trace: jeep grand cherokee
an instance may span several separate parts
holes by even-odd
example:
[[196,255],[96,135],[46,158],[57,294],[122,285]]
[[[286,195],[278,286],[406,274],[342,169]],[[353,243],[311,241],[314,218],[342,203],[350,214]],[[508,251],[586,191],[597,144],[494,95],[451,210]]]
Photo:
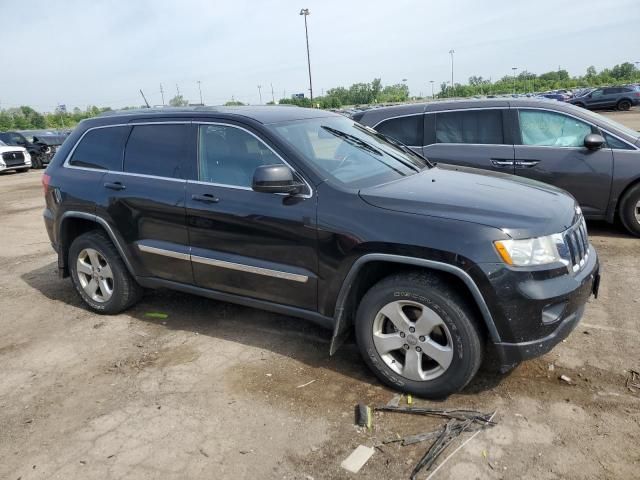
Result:
[[489,344],[496,348],[504,368],[546,352],[568,335],[582,317],[589,295],[596,293],[599,279],[597,254],[589,242],[583,216],[573,197],[561,190],[532,180],[467,168],[440,168],[397,142],[340,115],[318,110],[287,107],[204,108],[119,111],[82,122],[59,150],[43,177],[46,201],[45,224],[57,257],[61,276],[71,276],[74,287],[91,310],[113,315],[135,304],[144,288],[164,287],[307,319],[333,331],[330,354],[353,329],[364,360],[384,384],[425,397],[442,397],[461,389],[474,377]]

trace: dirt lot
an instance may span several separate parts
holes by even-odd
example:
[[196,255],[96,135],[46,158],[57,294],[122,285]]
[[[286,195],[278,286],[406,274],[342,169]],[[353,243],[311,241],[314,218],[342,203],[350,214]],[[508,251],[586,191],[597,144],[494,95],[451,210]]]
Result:
[[[393,435],[426,432],[442,422],[391,414],[376,417],[371,432],[353,427],[353,407],[356,402],[385,403],[393,396],[366,370],[353,345],[347,345],[334,357],[328,358],[328,334],[299,320],[167,291],[148,292],[142,303],[129,312],[111,318],[85,311],[69,281],[56,278],[55,258],[42,224],[41,172],[0,175],[0,222],[3,244],[0,263],[0,479],[211,478],[366,478],[385,479],[406,478],[427,447],[426,442],[409,448],[391,444],[376,453],[358,475],[349,474],[338,465],[358,444],[372,445]],[[437,472],[436,479],[473,478],[560,478],[631,479],[640,477],[640,396],[624,388],[629,368],[640,370],[640,274],[640,242],[615,227],[590,223],[592,240],[600,255],[603,273],[600,299],[591,301],[583,322],[567,340],[545,357],[525,363],[504,377],[485,371],[463,392],[442,403],[416,402],[421,405],[474,408],[489,412],[497,409],[498,426],[481,433]],[[165,312],[167,319],[147,318],[146,312]],[[572,378],[570,386],[557,378],[563,374]],[[618,115],[639,117],[637,112]]]

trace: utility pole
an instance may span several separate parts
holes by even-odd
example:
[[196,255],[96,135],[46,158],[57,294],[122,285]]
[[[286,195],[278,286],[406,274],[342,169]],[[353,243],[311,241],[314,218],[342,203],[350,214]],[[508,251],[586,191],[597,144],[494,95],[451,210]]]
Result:
[[199,79],[197,82],[199,90],[200,102],[201,105],[204,105],[202,95],[201,86],[201,82]]
[[434,81],[432,80],[430,80],[431,86],[431,91],[432,95],[431,96],[433,101],[434,97]]
[[299,15],[304,16],[305,32],[306,43],[307,53],[308,66],[309,80],[309,86],[310,98],[313,105],[313,96],[312,81],[310,61],[309,43],[308,36],[307,17],[310,13],[308,8],[301,9]]
[[165,104],[164,93],[162,84],[160,82],[160,90],[162,101],[162,105],[165,106]]
[[452,49],[448,52],[451,56],[451,87],[453,90],[454,86],[454,55],[455,51],[456,50]]
[[259,94],[259,100],[260,104],[262,104],[262,100],[261,91],[262,86],[261,85],[257,85],[258,90]]
[[179,88],[177,82],[176,85],[177,96],[180,96]]
[[272,102],[275,106],[275,100],[273,84],[271,83],[270,82],[272,97]]
[[513,73],[513,92],[515,95],[516,91],[516,69],[517,71],[518,67],[512,67]]

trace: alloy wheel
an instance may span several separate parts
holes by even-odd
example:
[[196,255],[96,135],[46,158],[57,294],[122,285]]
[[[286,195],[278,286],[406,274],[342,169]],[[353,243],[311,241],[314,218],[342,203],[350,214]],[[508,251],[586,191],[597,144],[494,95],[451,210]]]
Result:
[[113,274],[110,266],[102,254],[96,250],[91,248],[86,248],[81,251],[77,258],[76,267],[79,282],[85,293],[93,300],[100,303],[106,302],[112,297],[114,285]]
[[443,374],[451,364],[454,352],[452,338],[448,328],[439,314],[424,305],[413,301],[399,300],[386,304],[377,314],[373,323],[373,341],[378,353],[387,366],[400,375],[414,381],[421,381],[432,380]]
[[640,201],[638,201],[635,206],[634,211],[635,218],[638,223],[640,224]]

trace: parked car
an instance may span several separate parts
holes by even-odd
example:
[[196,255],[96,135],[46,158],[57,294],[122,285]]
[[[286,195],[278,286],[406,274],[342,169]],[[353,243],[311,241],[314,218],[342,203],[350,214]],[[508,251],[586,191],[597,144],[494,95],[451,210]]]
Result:
[[567,101],[567,97],[565,95],[554,93],[543,93],[545,94],[540,94],[538,97],[549,99],[557,100],[562,102]]
[[577,199],[586,217],[613,222],[619,218],[631,234],[640,236],[640,133],[600,115],[563,102],[529,99],[508,100],[496,99],[479,101],[456,101],[396,106],[353,115],[354,119],[400,141],[435,162],[472,167],[521,176],[551,184],[568,191]]
[[43,176],[46,205],[44,218],[62,276],[69,276],[84,303],[97,313],[114,314],[130,307],[140,298],[142,287],[164,287],[304,318],[333,330],[332,354],[352,328],[364,360],[385,384],[426,397],[441,397],[463,388],[477,372],[488,342],[498,351],[503,368],[546,352],[568,335],[582,317],[588,297],[597,292],[599,281],[597,253],[588,240],[582,212],[571,195],[542,183],[470,169],[438,167],[396,142],[339,114],[313,109],[277,107],[224,107],[124,111],[83,121],[62,146]]
[[585,95],[568,100],[568,102],[580,107],[592,110],[603,109],[616,109],[624,111],[629,110],[632,106],[636,106],[640,104],[640,88],[628,86],[621,86],[617,87],[611,87],[597,88],[593,90]]
[[0,141],[0,172],[13,170],[19,172],[23,172],[29,170],[31,167],[31,158],[26,149],[22,147],[10,146],[6,145],[4,142]]
[[33,168],[43,168],[48,165],[56,150],[62,143],[66,137],[58,135],[41,135],[33,137],[33,141],[29,141],[22,133],[15,131],[8,131],[6,132],[0,132],[0,140],[6,144],[12,146],[17,146],[25,148],[30,154]]

